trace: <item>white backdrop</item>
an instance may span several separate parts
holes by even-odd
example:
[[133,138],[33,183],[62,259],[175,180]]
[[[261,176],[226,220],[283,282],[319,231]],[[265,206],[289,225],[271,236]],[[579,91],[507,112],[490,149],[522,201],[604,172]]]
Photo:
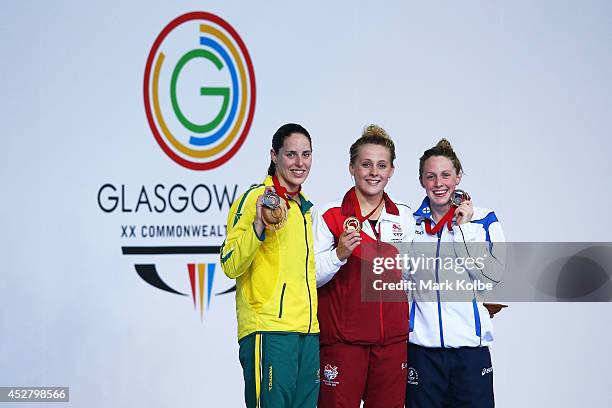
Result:
[[[423,194],[417,182],[418,156],[443,136],[453,143],[466,169],[463,185],[477,204],[495,209],[510,241],[610,241],[612,222],[605,212],[610,207],[612,76],[612,4],[604,1],[564,2],[551,1],[385,2],[308,3],[212,1],[54,2],[2,3],[0,84],[3,151],[1,163],[2,265],[0,284],[0,386],[59,385],[71,387],[71,407],[209,407],[242,405],[242,380],[238,359],[233,295],[213,295],[232,286],[217,264],[209,307],[200,311],[190,298],[155,289],[136,274],[135,263],[156,264],[164,281],[181,292],[190,293],[186,263],[215,263],[214,255],[123,256],[122,245],[220,245],[223,238],[121,238],[121,225],[223,225],[228,208],[178,212],[103,212],[96,201],[100,187],[107,183],[125,188],[126,206],[134,210],[143,185],[152,199],[154,185],[203,185],[243,189],[264,179],[271,134],[284,122],[301,122],[313,136],[314,162],[305,190],[316,204],[341,196],[350,183],[347,167],[349,145],[369,122],[384,126],[396,141],[398,157],[389,193],[417,207]],[[145,63],[154,40],[172,19],[189,11],[207,11],[226,19],[242,37],[253,61],[257,87],[256,108],[250,132],[240,151],[224,165],[209,171],[193,171],[176,164],[158,146],[147,123],[142,92]],[[514,304],[495,319],[497,341],[493,348],[497,406],[608,406],[612,400],[608,369],[612,364],[612,354],[608,349],[610,304]]]

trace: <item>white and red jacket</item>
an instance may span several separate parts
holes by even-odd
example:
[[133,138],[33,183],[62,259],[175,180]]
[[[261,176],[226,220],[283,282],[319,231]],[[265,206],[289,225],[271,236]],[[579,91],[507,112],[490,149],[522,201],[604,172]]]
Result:
[[336,249],[339,237],[344,230],[343,224],[346,218],[356,215],[356,210],[360,207],[353,187],[345,195],[343,199],[332,202],[316,210],[312,220],[315,238],[314,246],[316,265],[316,275],[319,301],[318,312],[321,345],[329,345],[338,342],[383,345],[406,341],[409,332],[407,299],[402,295],[401,300],[393,302],[381,301],[362,301],[362,269],[367,270],[372,261],[362,248],[377,248],[383,253],[397,253],[395,247],[384,243],[399,242],[411,242],[414,235],[415,222],[410,209],[407,205],[394,201],[384,194],[384,206],[374,229],[368,220],[363,222],[361,233],[362,240],[347,260],[341,261],[337,258]]
[[[483,268],[466,268],[465,279],[473,282],[477,280],[494,285],[501,281],[505,265],[506,256],[504,235],[500,224],[494,212],[485,208],[474,207],[474,213],[471,221],[460,226],[454,223],[450,231],[446,225],[437,233],[432,235],[427,233],[425,225],[428,221],[435,226],[431,213],[429,200],[426,196],[419,209],[414,213],[416,225],[413,248],[428,257],[440,259],[453,258],[479,258],[483,260]],[[493,326],[487,310],[483,305],[482,299],[487,293],[474,290],[471,301],[448,301],[442,291],[426,291],[419,289],[419,285],[415,284],[416,290],[409,291],[410,307],[410,343],[426,347],[441,348],[451,348],[489,346],[493,341]],[[416,283],[433,279],[437,282],[452,281],[457,279],[455,272],[444,270],[436,264],[434,275],[431,270],[413,272],[411,279]]]

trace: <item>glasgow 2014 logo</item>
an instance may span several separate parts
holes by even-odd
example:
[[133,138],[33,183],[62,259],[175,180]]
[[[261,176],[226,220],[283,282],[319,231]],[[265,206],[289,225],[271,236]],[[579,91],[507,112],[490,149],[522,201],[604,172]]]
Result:
[[247,136],[252,122],[255,108],[256,88],[253,66],[246,46],[234,28],[222,18],[208,12],[190,12],[174,19],[163,29],[154,42],[147,59],[144,78],[144,102],[148,123],[159,145],[167,155],[180,165],[193,170],[210,170],[227,162],[240,148]]

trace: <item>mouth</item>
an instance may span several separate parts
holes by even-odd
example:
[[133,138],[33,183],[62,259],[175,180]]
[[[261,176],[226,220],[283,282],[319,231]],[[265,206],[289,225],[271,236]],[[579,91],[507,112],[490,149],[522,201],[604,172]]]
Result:
[[382,181],[378,179],[365,179],[366,183],[371,186],[375,186],[379,185]]
[[432,192],[435,197],[439,197],[442,198],[446,196],[449,190],[448,188],[444,189],[440,189],[432,190]]
[[297,178],[302,178],[306,174],[306,170],[302,169],[291,169],[290,171],[292,175],[296,177]]

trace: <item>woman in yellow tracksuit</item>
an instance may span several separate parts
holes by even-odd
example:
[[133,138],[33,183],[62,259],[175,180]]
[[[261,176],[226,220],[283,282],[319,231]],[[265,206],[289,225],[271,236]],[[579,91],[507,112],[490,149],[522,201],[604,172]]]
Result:
[[[236,280],[236,306],[238,326],[239,355],[245,383],[245,400],[247,407],[316,407],[319,388],[319,328],[317,318],[317,297],[311,211],[312,204],[300,190],[309,173],[312,157],[311,137],[305,128],[296,124],[286,124],[279,128],[272,138],[271,160],[268,175],[263,184],[253,186],[238,198],[231,207],[227,223],[228,234],[221,250],[221,264],[226,276]],[[266,229],[262,215],[263,194],[272,189],[286,202],[288,218],[280,229]]]

